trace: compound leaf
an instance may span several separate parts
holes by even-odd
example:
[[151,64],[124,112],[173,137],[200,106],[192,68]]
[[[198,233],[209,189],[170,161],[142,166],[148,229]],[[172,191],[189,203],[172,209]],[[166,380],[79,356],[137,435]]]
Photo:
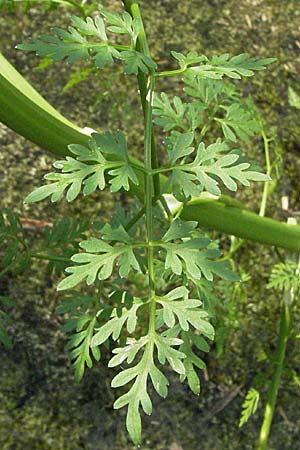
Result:
[[244,141],[248,141],[249,137],[253,136],[257,132],[260,130],[260,126],[249,110],[248,110],[240,104],[234,103],[227,108],[227,112],[225,118],[215,118],[222,126],[223,133],[226,139],[236,142],[238,137]]
[[135,298],[132,305],[129,309],[125,308],[122,308],[120,316],[116,308],[113,309],[110,320],[103,325],[99,328],[98,328],[96,333],[93,337],[91,341],[91,346],[92,348],[100,345],[107,341],[110,335],[115,342],[120,337],[121,331],[127,321],[127,329],[129,333],[133,333],[136,327],[137,321],[137,312],[139,308],[144,304],[139,298]]
[[53,166],[57,169],[60,169],[62,173],[53,172],[44,176],[46,180],[52,181],[52,183],[38,188],[26,197],[25,202],[30,203],[36,202],[44,199],[50,196],[52,202],[56,202],[60,200],[67,188],[66,198],[69,202],[74,201],[82,190],[84,195],[90,195],[98,188],[104,190],[106,182],[105,175],[106,171],[111,177],[109,181],[112,193],[122,189],[129,190],[129,180],[138,185],[138,179],[133,169],[129,163],[128,154],[125,136],[120,131],[114,135],[108,132],[103,135],[93,133],[93,139],[89,143],[89,147],[77,144],[73,144],[69,145],[69,150],[74,154],[75,158],[67,156],[65,160],[56,161]]
[[175,96],[173,99],[173,107],[167,94],[163,92],[160,97],[157,94],[154,98],[153,109],[153,115],[159,117],[155,117],[154,122],[155,123],[164,128],[164,131],[169,131],[173,129],[178,127],[184,130],[186,129],[186,125],[184,120],[184,116],[188,105],[183,103],[179,97]]
[[100,239],[92,238],[80,243],[80,247],[87,251],[87,253],[79,253],[72,256],[71,260],[79,265],[67,267],[66,272],[72,274],[60,282],[57,288],[59,290],[64,290],[73,288],[85,279],[88,285],[93,284],[97,278],[100,280],[105,280],[111,276],[115,262],[119,257],[119,273],[121,277],[127,276],[130,269],[140,270],[139,264],[130,245],[125,245],[117,247],[114,247]]
[[174,164],[177,160],[191,154],[194,150],[194,147],[190,145],[193,143],[194,137],[194,132],[182,133],[174,132],[171,138],[166,139],[166,144],[169,157],[170,164]]
[[[248,58],[247,54],[242,54],[232,57],[227,53],[218,56],[214,56],[211,60],[203,56],[199,58],[199,62],[203,62],[203,64],[192,66],[194,67],[188,67],[191,65],[198,64],[192,61],[181,68],[188,68],[188,70],[200,77],[215,79],[222,79],[224,75],[233,79],[240,79],[242,76],[249,77],[254,75],[255,71],[265,70],[266,66],[276,61],[276,58],[269,58],[258,60],[255,58]],[[196,62],[196,55],[195,60]]]
[[210,193],[217,196],[221,194],[219,186],[218,178],[222,181],[226,188],[232,191],[237,191],[237,184],[235,179],[245,186],[249,186],[249,181],[271,181],[270,177],[264,174],[250,170],[250,163],[239,163],[240,158],[239,154],[231,153],[224,155],[222,154],[229,151],[227,144],[219,139],[216,143],[209,145],[206,149],[204,143],[200,143],[198,148],[196,157],[192,163],[177,165],[172,168],[171,182],[175,191],[183,194],[188,197],[200,192],[204,189]]
[[[184,381],[186,377],[189,386],[192,392],[196,395],[200,395],[200,380],[196,371],[195,368],[196,367],[202,370],[206,367],[204,361],[195,354],[192,348],[193,341],[196,340],[194,336],[201,339],[201,337],[196,335],[190,331],[185,333],[185,331],[181,333],[181,337],[184,343],[180,346],[179,350],[185,354],[186,356],[183,362],[185,369],[185,374],[181,376],[181,381]],[[203,340],[205,343],[207,342]]]
[[156,300],[163,308],[162,315],[163,315],[164,323],[170,328],[174,328],[177,318],[181,329],[185,331],[189,330],[190,325],[210,339],[212,339],[214,335],[214,330],[211,324],[207,320],[208,314],[201,308],[202,304],[201,300],[191,299],[188,298],[188,289],[182,286],[171,291],[163,297],[157,297]]

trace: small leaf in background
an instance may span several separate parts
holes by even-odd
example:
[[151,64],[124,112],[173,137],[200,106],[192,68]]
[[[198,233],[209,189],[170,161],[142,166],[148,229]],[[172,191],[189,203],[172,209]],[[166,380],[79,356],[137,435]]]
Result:
[[27,242],[26,243],[24,229],[20,218],[9,209],[7,208],[0,212],[0,245],[1,249],[0,270],[0,276],[9,270],[15,274],[20,273],[26,269],[30,263],[30,254]]
[[239,424],[239,427],[241,427],[248,421],[252,414],[253,415],[254,415],[257,409],[259,401],[260,396],[259,392],[255,389],[254,388],[250,388],[245,398]]
[[9,307],[14,306],[15,303],[9,298],[4,296],[0,295],[0,343],[2,343],[6,349],[11,349],[12,347],[12,342],[7,331],[7,327],[8,325],[12,325],[13,322],[11,318],[2,308],[3,306],[5,307]]
[[273,288],[282,291],[287,291],[293,288],[297,292],[300,287],[300,279],[299,266],[296,262],[292,260],[288,260],[288,261],[274,265],[267,286],[268,290]]
[[288,98],[290,106],[294,107],[298,109],[300,109],[300,96],[293,88],[289,87],[288,90]]

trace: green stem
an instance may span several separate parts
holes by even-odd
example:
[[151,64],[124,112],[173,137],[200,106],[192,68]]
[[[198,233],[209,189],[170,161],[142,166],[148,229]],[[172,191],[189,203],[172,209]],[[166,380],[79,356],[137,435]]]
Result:
[[[126,11],[130,13],[134,19],[140,20],[141,24],[141,31],[137,40],[136,49],[144,54],[149,57],[151,56],[148,45],[145,31],[141,14],[139,6],[137,1],[133,0],[122,0],[125,7]],[[147,78],[145,74],[139,71],[138,76],[138,83],[142,107],[143,109],[144,118],[146,117],[147,105]],[[158,161],[157,150],[155,141],[153,128],[151,128],[151,148],[152,146],[151,156],[152,168],[155,169],[158,167]],[[154,190],[155,197],[159,197],[160,193],[160,179],[157,173],[153,178]]]
[[170,222],[171,222],[175,219],[174,218],[170,210],[167,202],[163,196],[160,197],[160,202],[164,209],[166,213],[167,217],[169,221]]
[[291,311],[291,307],[293,295],[291,291],[285,293],[284,301],[281,312],[279,336],[278,335],[277,355],[274,363],[275,367],[270,385],[268,390],[267,401],[264,414],[264,418],[260,432],[257,450],[266,450],[276,403],[280,382],[281,375],[283,367],[288,339],[290,335],[292,322]]
[[159,72],[155,74],[155,77],[160,78],[171,77],[183,74],[184,73],[187,71],[187,68],[183,68],[181,69],[171,70],[167,71]]
[[[151,172],[152,170],[152,148],[151,144],[152,126],[152,106],[154,83],[154,76],[150,74],[149,79],[146,113],[145,118],[145,168],[150,172],[146,175],[145,192],[146,222],[147,236],[147,241],[150,246],[153,239],[153,204],[152,202],[154,193],[153,192],[153,177]],[[154,291],[154,277],[153,254],[153,247],[150,247],[148,251],[148,269],[150,293],[152,298]]]
[[[264,148],[266,165],[266,173],[269,177],[271,174],[271,166],[269,148],[269,140],[266,135],[263,129],[261,133],[263,140],[264,144]],[[264,187],[259,214],[261,216],[265,216],[266,209],[268,197],[269,186],[269,182],[265,182]]]
[[42,260],[53,261],[57,262],[61,262],[70,263],[70,258],[62,257],[54,255],[41,254],[39,253],[31,252],[30,255],[30,257]]
[[[87,146],[91,136],[69,121],[56,111],[14,68],[0,53],[0,121],[21,135],[57,156],[71,156],[68,146],[71,143],[81,144]],[[272,245],[298,252],[300,251],[300,226],[290,226],[285,223],[262,217],[248,211],[242,205],[235,207],[228,204],[226,195],[217,200],[193,200],[184,205],[181,216],[183,220],[197,220],[201,226],[231,235],[268,245]],[[131,184],[129,194],[142,200],[144,193],[144,179],[142,173],[138,173],[139,185]],[[161,175],[161,184],[165,184],[166,178]],[[135,159],[130,157],[130,162],[140,163]]]
[[116,50],[125,51],[130,50],[130,47],[113,43],[108,41],[104,41],[106,42],[94,43],[87,43],[85,46],[85,47],[93,49],[94,48],[98,49],[100,47],[106,47],[108,44],[110,47],[114,47]]
[[[269,145],[270,139],[268,139],[263,129],[261,135],[263,139],[264,145],[265,160],[266,168],[266,174],[271,177],[272,168],[270,158]],[[227,260],[231,259],[234,254],[244,243],[246,239],[239,239],[235,236],[232,236],[231,246],[229,254],[221,260]],[[259,214],[260,218],[265,216],[268,198],[269,188],[269,182],[265,182],[264,185],[263,193],[260,206]]]
[[[264,417],[260,432],[257,450],[266,450],[276,404],[284,362],[286,351],[287,343],[291,333],[292,327],[292,307],[295,294],[293,286],[292,288],[285,290],[284,292],[281,310],[280,323],[277,348],[273,374],[268,390],[267,401],[265,408]],[[299,277],[300,265],[300,260],[298,256],[298,266],[295,273],[295,277]],[[294,226],[298,223],[294,218],[288,220],[288,222]]]
[[[152,245],[153,235],[153,199],[160,196],[160,189],[159,174],[153,175],[152,170],[158,167],[157,149],[156,148],[152,123],[152,109],[154,90],[154,74],[151,72],[147,78],[143,73],[139,72],[138,77],[138,81],[142,106],[144,115],[144,166],[146,171],[145,178],[145,193],[144,200],[145,204],[146,226],[146,239],[149,246],[148,251],[148,263],[149,297],[150,301],[149,306],[149,333],[153,340],[155,333],[155,316],[156,308],[155,293],[154,270],[154,249]],[[132,16],[132,17],[141,21],[141,31],[137,43],[137,49],[146,55],[150,56],[148,45],[138,2],[134,0],[123,0],[126,9]]]
[[145,213],[145,210],[143,206],[138,212],[124,227],[127,232],[142,218]]

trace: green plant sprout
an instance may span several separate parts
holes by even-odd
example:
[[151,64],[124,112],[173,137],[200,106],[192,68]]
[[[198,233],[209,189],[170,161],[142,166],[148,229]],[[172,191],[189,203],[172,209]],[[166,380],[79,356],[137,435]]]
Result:
[[[142,191],[140,210],[126,217],[123,213],[109,223],[98,225],[94,236],[82,240],[79,245],[81,251],[70,256],[72,264],[65,270],[69,275],[58,284],[59,291],[71,290],[58,311],[71,314],[64,331],[71,332],[68,345],[78,381],[82,378],[86,366],[91,367],[94,359],[98,361],[101,356],[101,346],[112,340],[112,356],[108,367],[119,367],[119,373],[112,379],[112,387],[121,389],[122,395],[113,403],[116,409],[127,407],[126,427],[135,444],[141,443],[141,409],[148,415],[153,411],[149,391],[150,381],[157,394],[163,397],[167,396],[169,382],[162,369],[167,362],[196,395],[200,393],[200,382],[197,370],[206,366],[196,352],[208,350],[207,340],[214,340],[214,329],[203,303],[203,286],[209,284],[212,288],[216,276],[232,282],[240,279],[231,271],[229,262],[219,260],[220,253],[215,242],[211,241],[194,220],[183,222],[171,213],[168,194],[173,196],[179,204],[177,216],[187,202],[205,192],[212,196],[219,196],[224,188],[235,193],[239,182],[246,187],[253,181],[267,182],[272,180],[246,159],[238,145],[238,141],[246,141],[261,129],[259,124],[230,81],[253,76],[256,71],[264,70],[274,59],[257,60],[244,54],[232,57],[228,53],[210,58],[190,51],[187,55],[172,51],[173,58],[179,65],[178,69],[161,71],[150,55],[138,2],[124,0],[125,13],[117,14],[100,7],[98,15],[84,19],[71,16],[72,25],[67,30],[52,28],[52,34],[31,39],[29,43],[17,45],[19,49],[32,52],[55,61],[65,60],[70,63],[88,59],[98,70],[119,61],[124,64],[124,74],[137,76],[144,119],[144,162],[133,160],[130,154],[130,145],[122,131],[93,133],[87,145],[77,142],[69,142],[70,156],[54,163],[55,171],[44,176],[48,183],[38,188],[26,197],[26,203],[32,203],[49,198],[55,203],[65,196],[68,202],[74,201],[81,193],[86,196],[109,186],[111,192],[128,191],[137,185]],[[164,77],[181,77],[184,92],[183,99],[178,97],[171,98],[165,93],[157,94],[156,87]],[[136,293],[130,281],[136,271],[146,278],[147,291]],[[165,155],[161,146],[156,145],[154,124],[162,127],[168,134],[165,140]],[[83,281],[95,287],[94,294],[90,296],[72,291]],[[218,139],[208,139],[208,132],[214,130],[219,134]]]

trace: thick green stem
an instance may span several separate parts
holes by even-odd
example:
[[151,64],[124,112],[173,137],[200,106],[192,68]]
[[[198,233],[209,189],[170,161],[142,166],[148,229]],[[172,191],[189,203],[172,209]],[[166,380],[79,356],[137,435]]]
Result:
[[[269,142],[270,142],[265,133],[263,129],[261,133],[263,140],[264,144],[264,148],[266,168],[266,173],[270,178],[272,168],[271,166],[269,148]],[[260,206],[259,214],[260,218],[265,216],[268,198],[269,190],[269,182],[265,182],[264,185],[263,193]],[[231,259],[234,254],[244,243],[246,239],[238,239],[234,234],[231,238],[231,245],[229,254],[223,260]]]
[[[0,53],[0,121],[21,135],[54,154],[65,157],[71,154],[67,146],[71,143],[87,145],[91,137],[89,132],[81,129],[69,121],[50,105],[14,68]],[[267,218],[260,217],[256,214],[246,210],[243,206],[222,195],[219,199],[209,200],[197,199],[187,203],[180,212],[182,220],[197,220],[201,226],[231,235],[269,245],[273,245],[296,252],[300,252],[300,226],[292,226]],[[143,200],[144,192],[144,177],[141,170],[138,174],[139,185],[131,184],[129,194]],[[142,167],[139,161],[131,157],[130,161]],[[164,184],[166,179],[161,175],[161,184]]]

